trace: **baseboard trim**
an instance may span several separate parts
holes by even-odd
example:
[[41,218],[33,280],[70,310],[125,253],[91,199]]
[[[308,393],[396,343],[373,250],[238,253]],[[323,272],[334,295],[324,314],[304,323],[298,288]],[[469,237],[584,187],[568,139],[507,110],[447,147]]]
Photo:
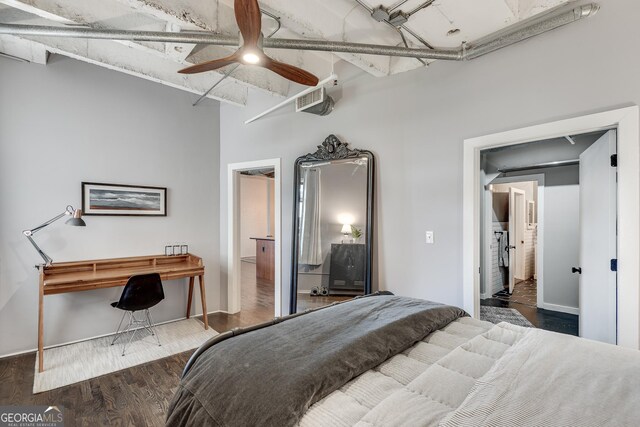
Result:
[[579,308],[572,307],[554,304],[546,303],[544,303],[542,308],[546,310],[554,311],[559,312],[576,315],[579,315]]
[[[57,344],[50,345],[44,347],[44,350],[91,340],[115,334],[116,333],[113,332],[90,337]],[[33,353],[36,353],[37,347],[36,348],[25,350],[7,354],[0,355],[0,360],[7,358]],[[156,323],[159,325],[170,323],[178,321],[185,320],[187,316]],[[229,313],[224,310],[215,310],[207,312],[207,314],[224,313]],[[195,314],[190,317],[193,318],[197,318],[203,316],[200,314]]]

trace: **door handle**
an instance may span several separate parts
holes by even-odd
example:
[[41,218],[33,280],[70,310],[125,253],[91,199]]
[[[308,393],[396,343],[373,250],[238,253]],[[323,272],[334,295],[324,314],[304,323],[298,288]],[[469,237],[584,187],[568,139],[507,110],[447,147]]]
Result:
[[572,267],[571,271],[573,272],[571,273],[576,273],[581,274],[582,271],[580,267],[576,268],[577,267]]

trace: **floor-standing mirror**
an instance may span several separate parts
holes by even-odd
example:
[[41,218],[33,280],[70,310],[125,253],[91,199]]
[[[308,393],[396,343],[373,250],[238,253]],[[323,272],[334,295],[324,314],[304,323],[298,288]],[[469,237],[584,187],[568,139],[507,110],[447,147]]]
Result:
[[351,149],[334,135],[330,135],[315,152],[300,157],[295,161],[292,267],[290,313],[296,313],[371,292],[374,174],[374,156],[370,151]]

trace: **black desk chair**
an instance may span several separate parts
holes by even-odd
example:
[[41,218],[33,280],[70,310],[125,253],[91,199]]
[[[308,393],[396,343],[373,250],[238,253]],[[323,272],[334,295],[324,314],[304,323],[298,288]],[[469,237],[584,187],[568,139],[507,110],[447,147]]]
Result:
[[[147,330],[151,335],[155,336],[159,346],[161,345],[158,337],[155,331],[155,326],[152,320],[149,308],[153,307],[164,299],[164,293],[161,279],[159,274],[155,273],[151,274],[139,275],[130,277],[123,291],[119,301],[112,303],[112,307],[120,309],[125,311],[118,326],[116,334],[111,344],[112,346],[123,335],[134,328],[130,338],[128,342],[124,344],[123,349],[122,356],[124,356],[128,344],[130,344],[137,331],[143,328]],[[127,313],[129,314],[129,321],[127,327],[120,332],[120,328]],[[145,311],[145,316],[141,319],[137,319],[134,314],[137,311]]]

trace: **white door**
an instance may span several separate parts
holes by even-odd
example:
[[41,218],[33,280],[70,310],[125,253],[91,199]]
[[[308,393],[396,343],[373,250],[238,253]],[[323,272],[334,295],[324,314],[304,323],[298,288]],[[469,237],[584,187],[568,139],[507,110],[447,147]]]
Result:
[[513,292],[516,279],[521,279],[524,275],[523,269],[524,265],[524,233],[525,211],[525,191],[511,187],[509,189],[509,275],[509,293]]
[[611,156],[616,153],[616,131],[609,131],[580,155],[580,264],[581,271],[579,283],[579,336],[599,341],[615,344],[617,340],[617,274],[612,270],[611,260],[617,258],[616,214],[617,199],[616,168],[611,166]]

